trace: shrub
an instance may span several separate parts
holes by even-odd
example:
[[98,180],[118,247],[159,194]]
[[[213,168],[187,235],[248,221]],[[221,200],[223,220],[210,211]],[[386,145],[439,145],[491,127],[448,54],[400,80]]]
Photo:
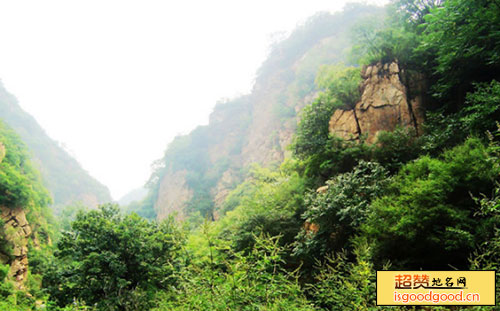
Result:
[[475,216],[474,202],[470,194],[489,193],[493,187],[493,180],[498,174],[488,156],[487,148],[478,139],[470,138],[463,144],[444,153],[440,158],[422,157],[415,161],[404,166],[389,187],[389,193],[373,202],[364,232],[374,243],[375,259],[379,264],[387,259],[394,261],[398,268],[444,268],[450,265],[465,268],[468,255],[477,244],[491,237],[494,220]]
[[306,210],[302,217],[307,223],[316,225],[317,231],[302,229],[298,236],[294,251],[298,255],[311,259],[326,255],[332,251],[337,251],[347,246],[347,241],[358,232],[361,224],[365,221],[371,201],[384,193],[388,178],[387,171],[377,163],[367,162],[362,162],[351,172],[342,174],[326,182],[328,188],[325,193],[310,192],[305,200]]
[[72,303],[74,299],[83,301],[89,305],[96,305],[98,310],[136,310],[150,307],[155,291],[167,288],[175,282],[175,273],[178,268],[178,255],[183,237],[171,218],[161,223],[149,222],[134,214],[121,217],[118,207],[110,204],[100,206],[99,210],[79,213],[72,225],[72,231],[63,233],[55,254],[57,260],[44,276],[43,283],[54,300],[62,307]]
[[[246,310],[250,311],[264,310],[311,311],[316,310],[304,295],[297,281],[297,276],[281,269],[283,247],[279,247],[279,237],[271,238],[261,236],[255,238],[255,243],[250,252],[245,255],[241,253],[231,253],[231,259],[221,262],[213,260],[206,265],[192,265],[186,268],[181,274],[181,281],[174,292],[165,294],[156,311],[167,310],[198,310],[202,311],[209,310]],[[210,252],[216,252],[216,248],[212,248]],[[216,255],[210,258],[217,258]]]

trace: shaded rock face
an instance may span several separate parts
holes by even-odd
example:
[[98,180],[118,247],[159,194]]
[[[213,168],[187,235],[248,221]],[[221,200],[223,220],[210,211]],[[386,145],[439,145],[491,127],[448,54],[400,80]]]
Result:
[[157,218],[161,220],[171,214],[175,215],[176,219],[181,220],[184,218],[184,214],[183,209],[186,203],[191,199],[193,194],[191,189],[186,184],[186,179],[187,171],[183,169],[182,171],[168,172],[162,180],[160,184],[158,199],[156,200],[154,208],[157,213]]
[[10,264],[9,277],[13,280],[20,289],[24,281],[26,280],[28,271],[28,240],[32,232],[31,228],[26,218],[25,211],[21,208],[16,208],[12,209],[6,207],[0,206],[1,218],[4,223],[5,240],[12,246],[11,254],[2,254],[1,258],[1,262]]
[[346,140],[357,140],[364,136],[367,143],[375,143],[379,131],[391,131],[398,127],[415,127],[417,134],[421,131],[420,126],[423,122],[423,103],[425,87],[425,81],[421,75],[415,74],[409,75],[395,62],[388,64],[378,64],[363,68],[362,75],[364,81],[361,87],[361,99],[352,110],[336,110],[329,123],[330,133]]

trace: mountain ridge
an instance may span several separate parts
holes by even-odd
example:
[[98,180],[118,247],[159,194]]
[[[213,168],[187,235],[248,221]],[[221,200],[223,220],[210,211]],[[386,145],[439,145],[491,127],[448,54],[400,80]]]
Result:
[[250,94],[218,104],[212,114],[208,125],[199,127],[187,135],[177,137],[168,147],[163,158],[157,162],[157,167],[148,184],[150,192],[142,208],[155,211],[159,220],[175,213],[180,219],[194,212],[210,218],[217,219],[223,202],[228,193],[244,180],[248,168],[254,163],[265,166],[273,166],[281,162],[288,153],[287,146],[291,143],[301,109],[312,102],[317,91],[313,82],[320,65],[348,62],[345,51],[350,48],[350,27],[367,16],[382,16],[384,10],[380,7],[351,4],[338,14],[318,13],[296,29],[289,37],[274,45],[267,59],[258,70],[255,83]]
[[2,82],[0,80],[0,118],[18,133],[31,152],[33,162],[38,168],[41,173],[44,184],[48,188],[51,193],[56,209],[65,205],[80,202],[89,207],[95,208],[98,204],[111,201],[111,196],[107,187],[102,184],[93,177],[85,170],[81,166],[76,159],[75,159],[55,141],[48,136],[45,131],[38,123],[35,118],[23,109],[19,104],[16,98],[6,90]]

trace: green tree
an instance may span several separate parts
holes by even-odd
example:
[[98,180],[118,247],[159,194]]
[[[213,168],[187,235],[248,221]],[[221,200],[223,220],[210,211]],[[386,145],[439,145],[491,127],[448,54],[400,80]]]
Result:
[[466,106],[460,111],[461,119],[469,132],[476,135],[483,135],[487,131],[494,131],[496,128],[496,123],[500,118],[500,83],[494,80],[489,83],[474,83],[475,91],[467,94],[466,97]]
[[32,166],[29,159],[29,155],[24,144],[20,139],[17,134],[0,120],[0,148],[5,151],[5,156],[0,163],[0,205],[11,208],[20,207],[40,211],[52,201],[46,189],[42,186],[40,177],[38,173]]
[[316,186],[321,184],[327,179],[337,173],[348,171],[361,159],[366,157],[369,148],[365,145],[353,143],[331,136],[329,132],[329,122],[336,109],[352,110],[360,98],[360,86],[361,80],[360,69],[341,65],[321,66],[316,79],[317,87],[323,90],[315,101],[302,110],[299,123],[291,147],[294,156],[302,162],[296,167],[312,180],[310,186]]
[[446,0],[442,6],[433,8],[424,16],[423,33],[419,50],[427,54],[428,62],[422,65],[432,67],[438,82],[433,87],[434,95],[443,98],[449,98],[461,101],[466,92],[470,90],[472,82],[489,81],[494,78],[498,79],[498,74],[500,66],[500,6],[497,1],[481,0]]
[[211,260],[206,264],[193,264],[182,271],[180,285],[172,292],[166,294],[156,311],[197,310],[201,311],[210,310],[219,311],[232,310],[257,311],[261,310],[278,311],[310,311],[317,310],[307,299],[298,282],[297,274],[287,272],[282,269],[284,248],[280,246],[279,237],[270,238],[263,235],[255,237],[255,243],[248,253],[229,251],[229,259],[217,260],[219,256],[213,253],[218,252],[216,245],[210,244]]
[[325,90],[320,96],[325,96],[329,102],[334,103],[335,107],[346,109],[346,110],[353,109],[355,105],[360,99],[361,94],[359,90],[362,80],[360,70],[360,68],[354,67],[347,67],[341,64],[335,65],[324,65],[320,67],[315,82],[319,89]]
[[397,128],[391,132],[382,131],[377,134],[377,140],[375,145],[372,149],[372,159],[382,165],[391,173],[395,173],[406,163],[419,157],[424,151],[424,139],[417,136],[413,127],[409,127],[405,128]]
[[415,69],[419,62],[413,50],[418,46],[419,38],[416,32],[410,31],[403,25],[399,23],[387,23],[380,25],[380,22],[367,20],[355,26],[352,30],[352,34],[353,46],[350,52],[352,61],[364,65],[371,65],[379,62],[386,63],[397,61],[400,65],[406,69]]
[[442,5],[444,1],[442,0],[395,0],[392,4],[397,14],[396,15],[402,23],[409,25],[411,27],[415,28],[425,22],[424,18],[433,8],[438,7]]
[[469,255],[476,245],[491,238],[495,220],[478,216],[471,194],[490,193],[494,185],[494,179],[498,177],[499,169],[494,167],[488,156],[488,149],[478,139],[470,138],[465,143],[445,152],[440,158],[422,157],[415,161],[404,166],[389,187],[389,193],[372,203],[371,212],[364,229],[366,235],[374,244],[375,259],[379,264],[389,259],[399,268],[443,268],[451,266],[466,268]]
[[237,251],[250,251],[254,245],[256,236],[263,234],[273,237],[280,236],[280,241],[283,245],[292,243],[303,221],[300,216],[303,211],[303,196],[306,189],[304,179],[299,176],[297,172],[288,171],[284,164],[280,170],[272,170],[254,166],[247,181],[238,186],[228,197],[226,201],[227,210],[232,209],[220,223],[222,228],[220,236],[231,241],[233,245],[233,249]]
[[79,213],[72,225],[72,231],[64,233],[58,245],[55,255],[58,259],[44,277],[43,282],[52,297],[62,306],[72,303],[74,299],[81,300],[90,305],[96,305],[99,310],[137,310],[151,307],[152,299],[157,290],[164,289],[175,283],[174,273],[178,268],[178,257],[182,241],[181,233],[170,218],[161,223],[149,222],[134,214],[121,216],[117,206],[109,204],[100,206],[98,210]]
[[360,225],[366,220],[371,201],[382,195],[388,178],[386,170],[376,163],[362,161],[352,172],[341,174],[326,182],[328,188],[323,192],[311,192],[306,196],[305,203],[307,209],[303,215],[304,222],[315,225],[316,230],[310,230],[302,229],[295,244],[294,253],[312,262],[311,258],[317,258],[346,247],[348,242],[355,234],[359,233]]
[[[315,282],[307,286],[307,292],[312,297],[315,304],[323,308],[323,310],[376,310],[375,271],[370,256],[370,247],[366,241],[357,241],[354,246],[352,254],[345,251],[340,251],[332,255],[328,255],[324,260],[320,261],[315,270]],[[351,256],[355,260],[348,260]]]
[[304,158],[322,152],[329,142],[329,121],[335,110],[339,108],[344,109],[353,109],[354,105],[359,101],[360,97],[359,87],[361,82],[360,69],[352,67],[346,67],[342,65],[325,65],[320,67],[316,80],[317,87],[323,90],[315,101],[311,104],[305,107],[301,113],[300,119],[293,146],[294,154],[300,158]]
[[296,132],[294,137],[294,141],[292,147],[295,156],[302,159],[322,153],[329,143],[329,129],[328,125],[331,117],[335,109],[335,104],[324,97],[316,100],[311,104],[305,107],[304,108],[301,113],[301,118]]

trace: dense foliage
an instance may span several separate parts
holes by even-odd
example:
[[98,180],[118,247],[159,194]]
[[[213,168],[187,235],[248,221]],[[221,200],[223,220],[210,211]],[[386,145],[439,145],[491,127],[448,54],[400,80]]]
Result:
[[237,187],[227,198],[225,207],[228,214],[220,222],[220,235],[231,241],[233,249],[237,251],[249,251],[255,243],[255,237],[264,234],[274,236],[281,236],[279,241],[282,245],[292,243],[302,223],[301,214],[303,210],[303,199],[306,188],[303,179],[295,172],[291,172],[286,163],[277,171],[255,167],[251,174],[251,178]]
[[385,169],[377,163],[363,161],[350,172],[338,175],[326,182],[327,189],[317,192],[310,192],[306,198],[307,211],[302,216],[308,224],[315,224],[313,228],[303,229],[297,239],[295,250],[296,255],[309,257],[309,262],[313,258],[317,258],[348,247],[349,238],[359,233],[361,224],[363,224],[368,216],[371,201],[384,192],[388,175]]
[[[366,225],[367,235],[373,239],[375,253],[378,258],[389,259],[397,266],[411,268],[427,267],[432,268],[445,268],[449,265],[464,267],[475,246],[488,240],[493,235],[498,219],[475,216],[477,209],[471,196],[483,193],[490,193],[500,172],[494,168],[489,158],[487,150],[478,139],[468,139],[466,143],[447,151],[439,158],[422,157],[402,168],[392,183],[387,194],[374,202],[372,206],[372,213]],[[411,245],[411,248],[401,248],[400,245]]]
[[182,235],[170,219],[158,224],[149,222],[134,214],[121,216],[117,207],[112,205],[104,205],[98,210],[78,214],[72,225],[72,230],[63,234],[58,244],[58,249],[55,256],[59,264],[48,268],[43,281],[52,298],[62,306],[69,304],[75,299],[84,301],[90,305],[95,305],[98,310],[134,310],[148,308],[151,297],[157,290],[164,289],[175,283],[175,273],[178,264],[177,260],[182,241]]
[[50,198],[47,192],[40,182],[40,178],[37,171],[33,169],[30,163],[29,156],[23,143],[15,132],[0,121],[0,141],[2,150],[5,156],[0,163],[0,205],[12,208],[19,207],[36,207],[45,206],[50,202]]
[[[260,310],[281,310],[306,311],[315,310],[314,306],[307,300],[298,283],[297,276],[281,268],[283,248],[279,246],[278,237],[270,239],[256,236],[254,245],[248,253],[227,253],[222,260],[214,260],[217,256],[213,255],[208,262],[189,266],[182,274],[182,286],[165,298],[160,307],[155,310]],[[210,252],[219,252],[219,250],[211,248]]]
[[423,32],[419,48],[430,56],[427,64],[432,66],[432,73],[439,79],[432,87],[436,95],[442,98],[453,95],[457,101],[469,90],[472,82],[484,82],[498,77],[498,71],[500,63],[500,5],[495,1],[475,0],[471,1],[457,0],[448,0],[431,9],[429,13],[424,15],[425,22],[422,26]]
[[[13,130],[0,120],[0,206],[2,213],[0,220],[0,310],[29,310],[35,306],[35,298],[19,288],[10,268],[14,260],[19,254],[14,250],[19,249],[18,243],[23,243],[25,232],[11,219],[7,217],[9,210],[23,211],[21,218],[25,216],[30,224],[28,231],[32,236],[36,236],[38,247],[47,245],[47,239],[52,230],[51,215],[48,205],[51,201],[48,191],[43,186],[38,172],[31,164],[30,157],[23,142]],[[32,273],[28,273],[25,287],[37,297],[43,296],[40,290],[40,275],[36,275],[36,259],[34,261]],[[34,241],[29,241],[28,250],[34,251]],[[30,251],[29,260],[35,258]]]

